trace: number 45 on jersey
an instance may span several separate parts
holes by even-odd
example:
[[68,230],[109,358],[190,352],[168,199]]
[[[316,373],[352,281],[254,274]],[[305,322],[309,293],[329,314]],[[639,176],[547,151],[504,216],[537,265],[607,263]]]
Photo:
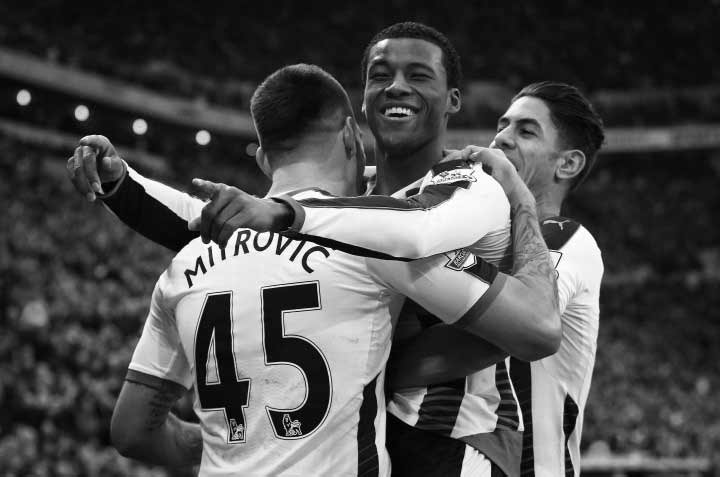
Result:
[[[286,312],[297,312],[321,309],[319,282],[307,282],[261,288],[263,340],[266,366],[291,365],[299,369],[304,377],[307,391],[305,400],[296,409],[277,409],[266,405],[266,412],[275,436],[281,439],[297,439],[307,437],[320,427],[328,414],[332,395],[332,381],[327,361],[319,348],[305,337],[284,334],[284,316]],[[202,411],[223,411],[228,433],[227,443],[245,443],[247,435],[245,409],[248,405],[251,378],[238,378],[232,344],[233,324],[232,301],[233,295],[231,291],[207,294],[201,313],[195,339],[195,357],[196,383]],[[213,340],[217,370],[217,380],[207,382],[207,365]]]

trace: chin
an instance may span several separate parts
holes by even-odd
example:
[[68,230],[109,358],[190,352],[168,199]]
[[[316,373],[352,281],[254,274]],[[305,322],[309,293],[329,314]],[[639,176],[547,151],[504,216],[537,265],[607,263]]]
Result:
[[396,134],[382,134],[378,136],[380,140],[378,141],[382,149],[386,154],[397,155],[406,155],[415,151],[420,147],[421,143],[417,138],[406,136],[408,135]]

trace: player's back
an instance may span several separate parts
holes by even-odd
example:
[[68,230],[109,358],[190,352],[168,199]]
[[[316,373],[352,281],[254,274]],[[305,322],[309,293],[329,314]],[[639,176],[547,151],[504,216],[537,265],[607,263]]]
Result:
[[389,352],[392,325],[390,314],[400,306],[399,296],[387,293],[366,274],[364,260],[309,242],[293,240],[279,235],[242,229],[236,232],[224,250],[195,240],[179,253],[168,270],[165,297],[174,309],[183,351],[191,366],[195,387],[195,410],[201,421],[204,445],[201,475],[389,475],[389,463],[384,444],[385,423],[383,390],[384,368]]

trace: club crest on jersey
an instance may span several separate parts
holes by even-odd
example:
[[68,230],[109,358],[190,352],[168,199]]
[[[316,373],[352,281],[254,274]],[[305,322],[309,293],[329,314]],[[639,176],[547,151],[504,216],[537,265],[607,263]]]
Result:
[[288,413],[283,415],[282,423],[285,430],[285,437],[293,437],[302,436],[301,423],[299,420],[292,420]]
[[443,171],[433,176],[429,181],[429,185],[438,185],[449,184],[459,182],[475,182],[478,180],[474,175],[474,170],[470,168],[465,168],[461,169],[455,169]]
[[450,259],[445,265],[445,267],[456,271],[462,271],[475,265],[477,261],[475,255],[471,253],[468,249],[460,249],[453,252],[444,254]]
[[245,429],[243,424],[238,424],[235,419],[231,418],[230,421],[231,432],[230,441],[233,442],[245,442]]

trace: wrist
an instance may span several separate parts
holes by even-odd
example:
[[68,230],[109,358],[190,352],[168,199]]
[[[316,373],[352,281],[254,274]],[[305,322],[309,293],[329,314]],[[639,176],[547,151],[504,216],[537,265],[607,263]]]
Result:
[[511,206],[514,207],[521,205],[535,205],[535,200],[534,196],[520,178],[516,179],[513,184],[507,195]]
[[272,226],[272,231],[284,231],[289,229],[294,221],[295,215],[291,206],[284,202],[275,200],[271,200],[271,213],[273,218],[271,228]]

